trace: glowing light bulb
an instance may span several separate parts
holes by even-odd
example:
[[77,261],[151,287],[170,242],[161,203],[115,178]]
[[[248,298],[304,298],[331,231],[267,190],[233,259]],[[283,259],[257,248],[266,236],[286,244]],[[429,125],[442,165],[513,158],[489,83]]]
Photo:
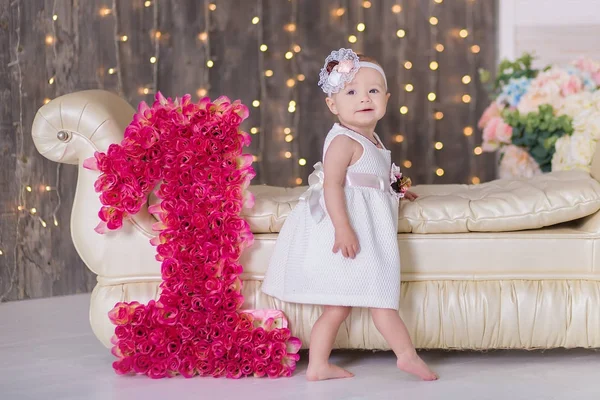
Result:
[[252,24],[256,25],[257,24],[260,22],[260,18],[257,16],[255,16],[252,20]]
[[303,181],[302,178],[299,177],[295,179],[297,180],[295,181],[297,185],[301,185]]
[[292,87],[294,87],[296,82],[295,81],[295,80],[290,78],[286,81],[286,85],[291,88]]
[[439,21],[438,18],[434,17],[430,17],[429,22],[430,24],[435,26],[436,25],[437,25]]
[[307,162],[306,159],[302,158],[301,157],[298,161],[299,165],[304,166],[305,166]]
[[408,108],[407,106],[404,106],[400,107],[400,113],[403,114],[403,115],[408,113]]
[[348,41],[351,43],[356,43],[357,41],[357,37],[355,35],[351,35],[348,37]]
[[481,49],[480,46],[476,45],[472,45],[474,46],[471,46],[471,52],[475,54],[479,53]]
[[439,66],[438,62],[434,61],[432,61],[429,66],[431,70],[437,70]]
[[414,86],[411,84],[406,84],[405,86],[405,90],[408,92],[412,92],[414,90]]
[[50,35],[46,35],[45,40],[46,45],[50,45],[54,44],[55,40],[54,36]]
[[470,103],[471,99],[471,96],[467,94],[466,94],[462,96],[462,101],[465,103]]
[[480,184],[480,178],[476,176],[474,176],[471,180],[472,183],[475,184]]
[[55,21],[58,19],[58,15],[54,14],[52,18],[54,22]]
[[266,70],[265,72],[265,76],[270,77],[272,77],[274,73],[273,72],[272,70]]
[[199,88],[197,91],[197,93],[198,97],[202,97],[207,95],[208,91],[204,88]]
[[285,26],[285,30],[289,32],[295,32],[296,30],[296,25],[294,23],[290,23],[286,25]]
[[212,68],[214,66],[214,62],[212,60],[208,60],[206,64],[208,66],[206,67]]
[[440,120],[443,119],[444,115],[443,112],[439,111],[434,113],[434,117],[436,120]]
[[31,214],[35,214],[37,213],[37,209],[35,208],[31,208],[30,211]]
[[260,105],[260,101],[258,100],[254,100],[252,103],[253,107],[258,108]]
[[441,177],[442,176],[444,175],[444,170],[442,168],[438,168],[437,170],[436,168],[436,175]]
[[397,37],[402,38],[406,36],[406,31],[403,29],[398,29],[396,33]]
[[412,166],[412,162],[408,160],[406,160],[403,162],[403,166],[406,168],[411,168]]
[[441,52],[445,51],[444,50],[444,46],[443,45],[438,43],[435,47],[436,51]]
[[463,130],[463,134],[466,136],[471,136],[473,133],[473,128],[470,126],[466,126]]
[[339,17],[343,16],[345,13],[345,9],[343,8],[339,8],[335,10],[335,15]]
[[393,6],[392,7],[392,12],[398,14],[396,13],[400,13],[402,11],[402,7],[400,5],[396,4]]
[[210,5],[209,3],[209,10],[211,11],[215,11],[217,7],[215,3],[211,3]]
[[405,69],[411,69],[412,67],[412,62],[408,61],[407,60],[404,64]]
[[300,73],[297,77],[297,80],[301,82],[305,80],[305,75],[301,74]]
[[268,46],[266,44],[262,44],[260,47],[260,49],[262,52],[266,52],[268,50]]
[[26,191],[31,192],[32,192],[32,190],[31,186],[26,186]]
[[250,131],[253,134],[257,134],[259,132],[258,128],[254,127],[252,127]]
[[299,53],[301,51],[301,47],[298,45],[294,45],[293,50],[294,52]]
[[122,42],[126,42],[128,41],[128,37],[127,35],[124,35],[120,36],[119,40]]
[[469,84],[471,81],[471,77],[468,75],[466,75],[462,77],[462,83],[465,84]]
[[359,23],[357,26],[357,30],[360,32],[363,32],[364,31],[366,27],[364,23]]
[[402,143],[404,140],[404,136],[400,134],[399,134],[395,136],[395,141],[398,143]]
[[430,92],[427,97],[429,101],[431,101],[432,102],[436,100],[436,94],[432,92]]
[[153,57],[150,58],[150,62],[153,64],[156,63],[157,59],[157,58],[153,56]]
[[482,153],[483,152],[481,147],[479,146],[478,146],[474,148],[474,154],[477,155],[481,155]]
[[462,38],[466,38],[468,35],[468,31],[469,30],[463,29],[459,31],[459,36]]
[[436,142],[435,145],[435,149],[440,150],[443,148],[443,143],[441,142]]
[[372,5],[371,1],[366,0],[362,2],[364,3],[362,4],[365,9],[367,9],[371,7]]
[[203,41],[203,42],[207,40],[208,38],[208,33],[206,32],[200,32],[198,36],[199,40]]
[[290,159],[292,157],[292,153],[288,151],[286,151],[284,155],[286,157],[284,158]]
[[112,11],[111,9],[107,7],[104,7],[99,10],[99,12],[100,16],[104,17],[109,15],[113,12]]
[[292,142],[294,138],[293,135],[286,135],[285,137],[285,141],[288,143]]
[[287,53],[286,51],[285,58],[289,60],[293,58],[294,55],[293,54],[291,51],[288,51]]
[[284,128],[284,132],[285,134],[289,134],[291,133],[291,129],[289,127],[285,127],[287,128]]

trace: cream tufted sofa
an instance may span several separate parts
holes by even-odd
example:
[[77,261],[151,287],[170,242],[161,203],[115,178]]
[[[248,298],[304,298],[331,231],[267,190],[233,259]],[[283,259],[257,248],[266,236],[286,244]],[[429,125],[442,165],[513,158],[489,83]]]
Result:
[[[600,347],[600,184],[587,173],[571,171],[544,175],[528,180],[500,180],[480,185],[420,185],[413,188],[421,197],[414,203],[403,203],[400,215],[398,241],[400,247],[402,278],[401,312],[417,348],[466,349],[584,347]],[[134,112],[132,107],[116,95],[102,91],[84,91],[61,96],[40,108],[34,121],[32,133],[35,144],[41,154],[53,161],[79,165],[77,188],[71,219],[72,240],[83,261],[99,278],[92,295],[90,319],[94,333],[107,348],[114,329],[106,314],[119,300],[145,302],[158,297],[160,267],[151,244],[153,216],[145,208],[119,231],[103,235],[95,234],[100,203],[93,186],[98,173],[82,168],[83,160],[121,140]],[[245,304],[243,308],[274,308],[284,310],[292,330],[308,347],[311,326],[319,316],[320,307],[285,303],[263,294],[260,286],[280,228],[304,188],[289,189],[255,185],[256,206],[245,215],[255,234],[255,243],[242,257]],[[346,321],[335,342],[335,348],[388,349],[373,324],[366,309],[355,309]],[[592,170],[592,177],[600,178],[600,157],[597,153]]]

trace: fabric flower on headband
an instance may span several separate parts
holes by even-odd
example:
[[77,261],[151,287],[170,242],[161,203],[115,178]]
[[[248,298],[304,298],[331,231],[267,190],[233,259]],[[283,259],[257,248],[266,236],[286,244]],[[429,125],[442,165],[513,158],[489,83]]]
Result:
[[[342,48],[336,51],[332,51],[330,55],[326,59],[324,65],[320,72],[320,78],[318,84],[324,92],[330,95],[334,93],[337,93],[344,88],[347,83],[351,82],[354,77],[360,68],[358,55],[353,50]],[[332,68],[329,64],[335,64]]]

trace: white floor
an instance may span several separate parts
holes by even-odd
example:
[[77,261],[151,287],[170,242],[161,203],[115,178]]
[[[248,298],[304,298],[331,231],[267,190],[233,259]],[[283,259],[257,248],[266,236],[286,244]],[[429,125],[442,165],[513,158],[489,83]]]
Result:
[[155,381],[144,377],[124,377],[115,375],[111,366],[114,357],[94,338],[88,323],[89,294],[66,297],[0,304],[0,400],[43,399],[59,400],[78,399],[189,399],[240,399],[244,400],[343,399],[463,399],[551,400],[600,399],[600,352],[580,350],[535,352],[515,352],[499,351],[484,353],[426,352],[421,355],[442,376],[438,382],[421,382],[395,369],[394,356],[390,353],[350,352],[334,354],[335,361],[354,372],[357,377],[345,380],[311,383],[304,381],[306,354],[302,354],[302,361],[293,377],[274,380],[249,378],[240,380],[205,378],[184,379],[180,377]]

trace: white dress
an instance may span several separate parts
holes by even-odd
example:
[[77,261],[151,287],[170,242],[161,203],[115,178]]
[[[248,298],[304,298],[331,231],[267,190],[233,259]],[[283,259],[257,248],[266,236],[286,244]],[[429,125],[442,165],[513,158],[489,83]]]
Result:
[[[400,293],[400,264],[397,237],[398,211],[399,202],[389,189],[391,166],[390,150],[378,148],[367,138],[336,123],[325,138],[323,158],[331,142],[337,135],[346,135],[360,143],[364,149],[362,157],[347,169],[347,173],[375,174],[386,183],[385,190],[345,185],[345,198],[349,219],[358,239],[360,250],[355,259],[345,258],[340,251],[333,253],[334,237],[334,227],[328,213],[318,222],[314,219],[307,201],[301,200],[286,219],[277,240],[262,287],[263,292],[286,302],[312,304],[398,309]],[[326,209],[322,193],[319,199],[321,206]]]

